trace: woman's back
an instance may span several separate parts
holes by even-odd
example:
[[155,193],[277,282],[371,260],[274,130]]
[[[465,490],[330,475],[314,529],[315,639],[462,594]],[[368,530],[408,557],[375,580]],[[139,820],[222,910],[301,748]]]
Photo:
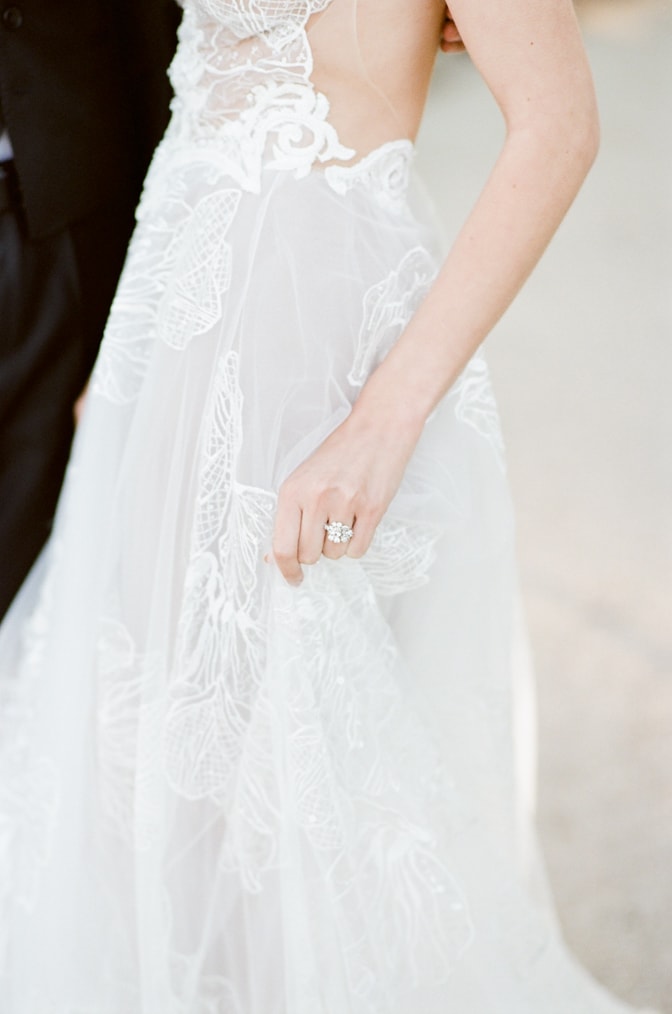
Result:
[[415,138],[424,106],[445,12],[445,3],[429,0],[333,0],[322,13],[314,15],[308,23],[308,35],[314,58],[313,80],[317,89],[328,96],[331,107],[330,118],[343,142],[361,154],[387,141],[400,137]]
[[177,95],[177,130],[226,146],[242,144],[243,153],[234,157],[267,163],[280,150],[300,159],[304,151],[307,171],[314,162],[351,161],[396,138],[415,138],[426,97],[445,10],[442,0],[421,0],[411,5],[405,0],[308,0],[278,4],[272,0],[252,4],[244,0],[187,0],[181,46],[171,74]]

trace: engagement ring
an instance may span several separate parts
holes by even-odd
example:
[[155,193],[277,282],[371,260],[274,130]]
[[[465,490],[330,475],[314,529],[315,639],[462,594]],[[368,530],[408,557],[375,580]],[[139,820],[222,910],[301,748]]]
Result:
[[329,522],[322,525],[327,534],[327,540],[333,543],[346,543],[352,538],[354,533],[352,528],[348,525],[340,522]]

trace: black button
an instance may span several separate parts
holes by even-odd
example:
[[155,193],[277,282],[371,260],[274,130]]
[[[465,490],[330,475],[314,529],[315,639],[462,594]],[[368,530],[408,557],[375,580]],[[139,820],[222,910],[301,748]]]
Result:
[[2,16],[3,25],[8,29],[13,30],[20,28],[23,22],[23,15],[21,9],[15,6],[10,6],[3,11]]

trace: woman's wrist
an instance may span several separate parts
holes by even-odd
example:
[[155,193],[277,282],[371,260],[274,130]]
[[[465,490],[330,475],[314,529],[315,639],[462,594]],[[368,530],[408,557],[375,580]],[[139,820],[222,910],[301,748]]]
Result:
[[423,399],[417,398],[407,385],[388,376],[380,368],[369,379],[354,406],[351,417],[354,424],[372,433],[377,433],[386,438],[386,442],[417,442],[432,408],[424,403]]

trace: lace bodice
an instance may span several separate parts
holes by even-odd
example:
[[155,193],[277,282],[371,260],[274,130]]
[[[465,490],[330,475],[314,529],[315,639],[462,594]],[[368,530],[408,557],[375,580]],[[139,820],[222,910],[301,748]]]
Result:
[[[230,174],[244,190],[260,191],[262,169],[287,169],[300,178],[316,166],[341,165],[352,162],[359,153],[343,144],[329,118],[330,100],[313,85],[313,60],[308,31],[311,18],[340,0],[188,0],[180,33],[180,44],[170,74],[176,95],[171,135],[179,137],[180,142],[216,153],[219,170]],[[402,148],[411,149],[410,141],[402,140]]]
[[288,38],[302,31],[311,15],[326,8],[332,0],[197,0],[195,6],[200,7],[207,15],[228,28],[241,40],[271,32]]

